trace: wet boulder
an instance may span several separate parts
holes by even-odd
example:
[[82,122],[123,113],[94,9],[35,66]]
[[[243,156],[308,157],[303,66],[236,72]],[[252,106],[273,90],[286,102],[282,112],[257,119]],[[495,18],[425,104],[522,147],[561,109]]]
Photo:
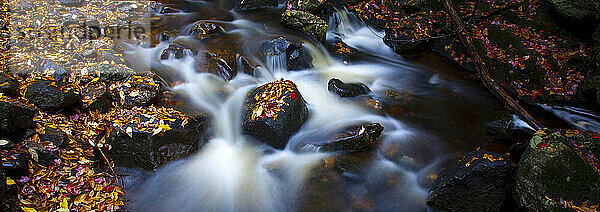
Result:
[[519,161],[533,135],[536,132],[523,121],[519,119],[516,115],[512,115],[503,119],[493,121],[485,123],[486,132],[489,137],[495,140],[502,142],[511,147],[510,156],[514,161]]
[[30,127],[33,123],[33,119],[37,112],[38,111],[34,108],[26,105],[14,100],[8,99],[0,99],[0,134],[9,134],[21,131],[25,129]]
[[151,105],[158,96],[162,87],[154,80],[153,75],[134,75],[127,80],[111,85],[110,88],[111,94],[113,98],[118,100],[119,104],[127,108],[138,106],[147,106]]
[[198,49],[199,47],[196,41],[185,38],[177,38],[165,49],[162,52],[160,57],[162,60],[169,59],[169,58],[172,54],[175,59],[179,59],[183,58],[186,54],[185,52],[189,52],[187,53],[191,55],[195,55],[198,53]]
[[195,22],[190,30],[190,34],[195,37],[202,40],[203,39],[210,37],[210,36],[224,31],[223,27],[214,23],[212,23],[204,21],[199,21]]
[[[419,32],[425,31],[431,34],[427,35],[433,37],[444,32],[445,29],[439,24],[444,22],[443,18],[430,14],[427,12],[419,12],[402,18],[398,25],[391,28],[385,29],[385,35],[383,39],[384,43],[392,48],[397,53],[401,55],[411,55],[420,50],[422,50],[434,41],[422,36]],[[416,27],[414,26],[422,26],[422,28]]]
[[303,149],[308,150],[315,150],[327,152],[356,152],[367,151],[372,149],[378,145],[379,138],[383,130],[383,126],[378,123],[374,123],[372,124],[366,124],[358,126],[351,127],[340,132],[335,135],[324,143],[319,144],[317,143],[311,143],[304,145]]
[[288,80],[281,79],[261,86],[250,91],[247,96],[243,107],[242,124],[243,132],[257,140],[265,143],[277,149],[283,149],[286,145],[289,138],[300,129],[303,124],[307,119],[309,114],[308,109],[302,96],[294,83]]
[[[261,59],[267,61],[267,64],[269,64],[269,60],[275,60],[275,57],[283,57],[285,62],[285,67],[289,70],[294,70],[309,69],[313,67],[312,62],[312,58],[308,51],[303,47],[301,42],[291,41],[283,37],[279,37],[270,41],[264,41],[261,45],[259,56]],[[273,68],[284,68],[282,67],[270,67]],[[277,63],[272,65],[278,65]]]
[[63,83],[56,83],[56,81],[42,80],[38,80],[27,87],[24,96],[27,100],[38,108],[46,111],[53,112],[65,109],[67,109],[80,103],[82,98],[79,92],[80,91],[76,91],[74,86],[69,84],[61,85]]
[[510,195],[514,181],[514,165],[508,161],[506,157],[500,154],[481,150],[477,150],[467,154],[461,159],[446,169],[444,169],[440,172],[439,177],[435,180],[427,198],[426,203],[435,209],[445,211],[499,211],[505,201]]
[[254,74],[254,70],[259,66],[252,61],[252,60],[245,56],[241,56],[237,55],[236,57],[237,69],[251,76],[255,75]]
[[15,96],[19,94],[19,84],[17,80],[13,77],[6,73],[0,73],[0,93],[1,93],[7,96]]
[[329,92],[335,93],[337,95],[344,98],[349,97],[355,97],[361,95],[365,95],[371,92],[371,90],[365,85],[361,83],[344,83],[340,80],[335,78],[333,78],[329,80],[328,84],[328,88]]
[[81,89],[83,108],[92,111],[98,111],[102,113],[108,112],[111,109],[113,100],[109,89],[104,82],[97,81],[93,82],[87,84],[83,87]]
[[582,132],[574,130],[546,130],[537,132],[531,140],[527,149],[521,159],[517,173],[515,192],[515,198],[521,206],[532,211],[550,211],[575,207],[586,209],[600,204],[600,173],[598,156],[600,152],[600,135],[593,132]]
[[315,39],[320,42],[324,42],[326,38],[326,33],[328,27],[326,21],[317,16],[305,11],[295,10],[289,9],[283,12],[282,17],[281,24],[288,27],[298,29],[303,32],[311,36]]
[[235,54],[229,50],[225,49],[213,49],[209,51],[203,51],[201,55],[197,55],[195,58],[195,64],[197,72],[207,72],[217,76],[224,80],[228,81],[234,78],[237,74],[237,70]]
[[207,139],[208,116],[202,115],[189,116],[177,111],[170,109],[151,107],[146,108],[122,109],[110,114],[113,124],[107,134],[106,141],[111,147],[107,154],[115,161],[115,165],[131,168],[140,168],[148,170],[152,170],[164,165],[172,161],[182,159],[196,152]]
[[327,39],[329,45],[326,45],[326,47],[332,57],[336,58],[343,61],[344,64],[346,64],[358,61],[362,59],[364,55],[357,49],[348,45],[338,38]]
[[279,2],[278,0],[241,0],[239,5],[237,8],[240,10],[247,10],[265,8],[270,7],[274,7],[278,6]]

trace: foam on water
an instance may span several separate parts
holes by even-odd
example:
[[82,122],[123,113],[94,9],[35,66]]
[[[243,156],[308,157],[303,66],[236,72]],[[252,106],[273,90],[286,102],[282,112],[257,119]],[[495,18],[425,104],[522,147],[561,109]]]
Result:
[[[174,162],[159,170],[130,194],[134,203],[132,208],[137,211],[290,211],[297,209],[305,181],[312,169],[328,154],[316,152],[318,148],[308,148],[300,154],[292,150],[305,144],[323,142],[334,133],[348,127],[365,123],[381,123],[384,127],[382,146],[396,146],[400,148],[410,148],[416,144],[410,140],[421,133],[393,118],[377,114],[366,106],[362,100],[341,98],[327,91],[327,81],[331,78],[337,78],[347,82],[362,82],[375,92],[390,88],[403,89],[402,80],[410,78],[413,68],[397,63],[393,65],[378,63],[348,65],[332,60],[322,47],[312,44],[304,44],[313,58],[315,69],[291,72],[286,71],[285,58],[269,57],[266,68],[257,68],[253,77],[241,73],[228,83],[208,73],[198,73],[193,67],[193,58],[189,56],[179,60],[172,59],[160,61],[162,66],[181,75],[185,83],[174,87],[173,91],[186,93],[199,108],[211,114],[214,134],[198,153],[187,159]],[[285,150],[274,150],[246,141],[241,131],[241,110],[244,99],[250,89],[280,78],[289,79],[296,83],[310,110],[310,117],[299,132],[291,138]],[[382,209],[427,210],[424,201],[427,192],[418,182],[438,160],[442,150],[431,149],[433,160],[426,160],[425,166],[419,167],[397,164],[386,159],[379,153],[376,160],[367,168],[364,185],[377,187],[391,178],[400,182],[392,186],[385,188],[382,193],[371,194]],[[362,50],[387,54],[393,51],[383,44],[380,38],[366,33],[367,28],[345,23],[336,32],[347,43]],[[140,63],[153,63],[147,60],[159,61],[158,52],[167,46],[162,44],[155,48],[132,47],[128,53],[129,57],[145,57]],[[247,27],[257,25],[246,20],[236,20],[231,23],[239,28],[229,32],[244,34],[249,31]],[[348,22],[347,14],[343,13],[339,19]]]

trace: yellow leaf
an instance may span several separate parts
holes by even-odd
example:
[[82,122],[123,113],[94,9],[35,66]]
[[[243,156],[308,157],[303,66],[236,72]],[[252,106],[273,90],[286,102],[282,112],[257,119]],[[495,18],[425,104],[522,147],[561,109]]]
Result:
[[90,82],[95,82],[99,80],[99,77],[97,77],[95,78]]
[[33,209],[35,208],[23,207],[22,205],[21,209],[25,212],[37,212],[37,210]]
[[67,201],[67,198],[63,198],[60,204],[60,208],[63,209],[69,209],[69,205]]
[[6,184],[10,186],[11,185],[17,184],[13,181],[15,180],[10,179],[12,178],[7,177],[6,182]]

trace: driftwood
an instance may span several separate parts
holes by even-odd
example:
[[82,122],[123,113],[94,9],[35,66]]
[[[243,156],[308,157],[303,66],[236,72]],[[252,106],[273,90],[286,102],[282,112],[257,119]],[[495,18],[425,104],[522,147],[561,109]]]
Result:
[[[480,78],[488,89],[505,103],[527,123],[536,130],[539,130],[543,128],[542,124],[539,122],[516,101],[492,78],[485,64],[468,37],[464,32],[459,34],[460,39],[462,43],[466,48],[471,58]],[[465,25],[460,18],[455,10],[451,0],[444,0],[444,4],[447,11],[453,21],[455,26],[459,29],[465,29]]]

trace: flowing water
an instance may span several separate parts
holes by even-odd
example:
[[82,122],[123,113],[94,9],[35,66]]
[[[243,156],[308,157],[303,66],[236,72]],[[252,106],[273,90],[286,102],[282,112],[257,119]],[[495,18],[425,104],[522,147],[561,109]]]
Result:
[[[430,210],[424,203],[430,185],[446,159],[454,157],[457,152],[469,151],[482,141],[482,118],[494,104],[480,89],[441,71],[408,62],[395,54],[382,41],[378,33],[364,26],[341,8],[330,18],[328,39],[337,38],[366,54],[364,60],[349,65],[331,58],[322,46],[298,33],[279,26],[279,17],[275,15],[278,8],[241,13],[227,10],[228,3],[187,3],[185,9],[193,15],[214,7],[224,8],[226,14],[211,21],[223,25],[227,30],[226,34],[243,42],[235,47],[261,65],[252,76],[239,72],[233,80],[226,81],[207,73],[200,73],[195,70],[191,53],[181,59],[159,60],[160,52],[169,45],[165,42],[153,47],[129,46],[128,57],[137,69],[146,70],[159,64],[163,71],[170,71],[182,76],[184,83],[171,88],[190,97],[191,103],[212,116],[212,138],[194,155],[184,160],[173,162],[151,174],[139,184],[130,187],[128,197],[132,200],[128,207],[135,211],[271,211],[317,210],[380,210],[423,211]],[[250,89],[281,78],[288,79],[296,83],[310,110],[310,116],[301,129],[289,141],[284,150],[276,150],[247,141],[241,131],[241,109],[245,96]],[[336,177],[339,187],[331,186],[315,190],[315,183],[328,183],[310,181],[314,173],[331,154],[318,152],[308,148],[301,148],[304,144],[324,142],[335,133],[350,126],[376,122],[384,126],[380,147],[371,155],[359,172],[343,173]],[[369,86],[373,96],[381,96],[387,90],[409,93],[413,101],[396,113],[383,113],[369,107],[365,98],[343,99],[327,91],[327,81],[333,77],[346,82],[359,82]],[[273,39],[279,36],[304,41],[304,46],[313,58],[314,69],[288,72],[285,57],[269,57],[262,61],[253,56],[260,42]],[[319,198],[315,193],[322,192],[323,198]],[[180,27],[185,29],[190,22]]]

